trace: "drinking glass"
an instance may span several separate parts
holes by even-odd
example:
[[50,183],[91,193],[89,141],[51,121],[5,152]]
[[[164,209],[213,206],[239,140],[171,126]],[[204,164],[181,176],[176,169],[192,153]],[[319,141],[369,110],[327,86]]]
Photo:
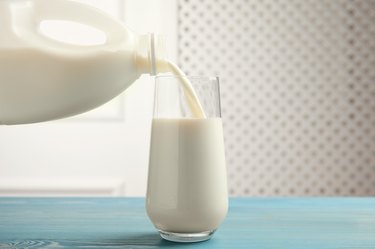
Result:
[[[228,209],[228,202],[227,183],[223,133],[220,109],[220,100],[219,81],[217,77],[189,77],[168,75],[156,77],[154,114],[152,125],[146,206],[147,214],[163,239],[178,242],[196,242],[210,239],[225,217]],[[190,82],[206,116],[197,117],[191,107],[192,96],[187,90],[183,82]]]

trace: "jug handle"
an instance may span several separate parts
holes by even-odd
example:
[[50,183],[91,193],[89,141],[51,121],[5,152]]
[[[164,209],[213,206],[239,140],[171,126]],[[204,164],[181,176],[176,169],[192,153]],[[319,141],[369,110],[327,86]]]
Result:
[[[40,39],[41,38],[46,42],[55,46],[66,48],[82,48],[86,47],[90,48],[100,46],[114,46],[120,44],[128,34],[126,28],[123,24],[112,17],[108,14],[94,7],[81,3],[68,0],[34,0],[34,13],[37,18],[36,22],[38,28],[37,32]],[[45,20],[60,20],[77,22],[97,29],[103,32],[106,36],[106,42],[103,44],[91,46],[83,46],[73,45],[51,39],[44,35],[39,30],[39,24]]]

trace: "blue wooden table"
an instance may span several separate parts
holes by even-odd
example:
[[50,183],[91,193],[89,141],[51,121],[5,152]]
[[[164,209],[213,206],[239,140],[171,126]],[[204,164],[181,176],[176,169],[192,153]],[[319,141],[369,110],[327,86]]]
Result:
[[149,248],[215,248],[236,249],[243,248],[312,249],[362,249],[375,249],[375,198],[273,198],[235,198],[230,200],[230,213],[211,241],[191,244],[179,244],[162,240],[147,218],[144,207],[144,199],[140,198],[0,198],[0,248]]

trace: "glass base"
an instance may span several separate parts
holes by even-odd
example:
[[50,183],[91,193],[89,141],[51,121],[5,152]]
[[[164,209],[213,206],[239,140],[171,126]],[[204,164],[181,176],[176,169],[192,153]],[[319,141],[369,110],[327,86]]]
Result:
[[186,243],[193,242],[199,242],[209,240],[213,235],[216,230],[207,231],[198,233],[180,233],[168,232],[160,230],[159,231],[160,235],[163,239],[174,242],[182,242]]

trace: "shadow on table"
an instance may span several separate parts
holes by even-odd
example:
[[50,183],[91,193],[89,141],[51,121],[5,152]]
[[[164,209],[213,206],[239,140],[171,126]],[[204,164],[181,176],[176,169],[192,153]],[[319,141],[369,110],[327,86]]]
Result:
[[152,246],[175,247],[185,245],[186,247],[186,244],[176,243],[167,241],[161,238],[159,234],[157,233],[142,233],[144,234],[130,235],[126,235],[119,237],[113,238],[109,238],[105,240],[101,241],[99,241],[95,244],[100,245],[106,244],[108,246]]
[[5,248],[62,248],[95,248],[116,249],[120,248],[124,249],[129,248],[154,248],[159,247],[163,248],[170,247],[178,247],[186,244],[175,243],[164,240],[160,237],[158,233],[143,233],[145,234],[131,235],[126,235],[113,238],[103,238],[98,240],[92,241],[84,239],[80,240],[25,240],[9,241],[2,243],[0,241],[0,249]]
[[175,247],[182,245],[177,243],[171,242],[164,240],[156,233],[146,233],[142,234],[132,235],[127,235],[114,238],[105,238],[97,240],[92,241],[83,239],[81,240],[56,240],[58,241],[50,240],[25,240],[9,241],[2,243],[0,241],[0,248],[57,248],[83,248],[88,249],[93,248],[98,249],[96,248],[116,249],[120,248],[124,249],[129,248],[136,248]]

